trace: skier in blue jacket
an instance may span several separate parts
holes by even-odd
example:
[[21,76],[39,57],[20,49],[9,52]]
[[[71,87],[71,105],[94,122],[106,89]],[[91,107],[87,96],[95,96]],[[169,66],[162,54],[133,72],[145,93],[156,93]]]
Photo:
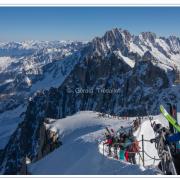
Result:
[[180,132],[177,133],[169,135],[166,135],[166,143],[168,144],[172,143],[175,144],[176,150],[176,154],[177,152],[180,153]]
[[[180,143],[176,144],[177,151],[174,155],[173,153],[173,157],[174,161],[173,159],[176,169],[178,176],[180,173],[180,165],[179,167],[180,159],[180,153],[179,149],[180,151],[179,144]],[[167,135],[166,138],[166,142],[169,143],[178,143],[176,142],[180,141],[180,132],[170,135]]]
[[179,132],[171,135],[166,136],[166,139],[168,143],[180,141],[180,133]]

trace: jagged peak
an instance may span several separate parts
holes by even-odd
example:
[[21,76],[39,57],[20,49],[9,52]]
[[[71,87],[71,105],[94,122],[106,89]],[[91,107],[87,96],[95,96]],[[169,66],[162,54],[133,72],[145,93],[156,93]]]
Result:
[[119,28],[114,28],[110,30],[105,32],[105,34],[101,37],[96,37],[92,40],[91,44],[93,48],[93,52],[100,54],[98,55],[106,54],[109,50],[112,51],[119,49],[121,50],[127,48],[129,45],[130,41],[131,41],[133,36],[132,36],[128,30],[126,30]]
[[128,30],[119,28],[113,28],[113,29],[106,31],[102,37],[96,37],[91,41],[93,42],[104,39],[106,41],[108,41],[112,39],[113,37],[113,39],[121,37],[128,38],[130,39],[132,36],[130,32]]
[[172,35],[167,38],[169,41],[177,42],[180,42],[180,38],[176,36]]
[[154,42],[157,37],[157,35],[155,33],[151,32],[142,32],[139,34],[139,38],[145,40],[151,40],[149,41]]
[[167,38],[172,39],[178,39],[180,38],[174,35],[171,35]]
[[113,28],[113,29],[108,31],[104,34],[103,38],[107,41],[110,39],[108,38],[114,38],[114,39],[126,42],[126,43],[131,40],[132,36],[129,31],[121,28]]

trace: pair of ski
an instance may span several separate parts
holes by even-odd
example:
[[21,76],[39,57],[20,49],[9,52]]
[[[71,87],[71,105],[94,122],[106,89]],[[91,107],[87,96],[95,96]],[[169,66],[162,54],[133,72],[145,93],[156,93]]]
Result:
[[176,132],[180,132],[180,126],[177,122],[166,110],[161,104],[160,106],[160,110],[162,114],[163,114],[166,119],[167,120],[168,120],[171,125],[178,131]]
[[112,135],[113,133],[114,135],[114,130],[112,128],[110,131],[108,127],[105,128],[107,132],[111,137]]

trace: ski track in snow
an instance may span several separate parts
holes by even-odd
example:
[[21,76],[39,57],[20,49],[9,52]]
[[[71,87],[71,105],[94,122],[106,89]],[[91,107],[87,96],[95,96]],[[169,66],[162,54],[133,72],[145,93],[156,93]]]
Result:
[[[119,120],[116,118],[107,118],[97,117],[97,113],[89,111],[85,111],[74,114],[76,115],[67,117],[63,119],[55,120],[55,122],[46,127],[58,133],[63,143],[63,145],[55,150],[51,153],[40,160],[27,166],[31,174],[41,174],[48,175],[46,174],[71,175],[146,175],[151,175],[157,173],[157,168],[150,166],[154,163],[145,155],[145,168],[140,165],[131,165],[130,163],[117,160],[103,156],[101,143],[104,139],[105,126],[106,127],[112,128],[116,131],[121,126],[128,127],[135,118],[131,118],[128,120]],[[141,135],[144,134],[144,138],[149,140],[154,137],[154,133],[150,125],[150,121],[146,119],[142,122],[142,127],[135,132],[135,134],[140,141]],[[146,142],[145,145],[145,151],[152,157],[156,156],[158,158],[156,150],[153,143]],[[158,122],[160,121],[166,124],[161,115],[154,117],[154,120]],[[137,162],[139,161],[137,158]]]

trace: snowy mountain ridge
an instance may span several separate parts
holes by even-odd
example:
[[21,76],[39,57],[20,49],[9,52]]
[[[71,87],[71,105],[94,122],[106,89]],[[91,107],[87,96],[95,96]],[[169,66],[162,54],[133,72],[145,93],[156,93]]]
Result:
[[124,56],[136,61],[137,57],[140,59],[145,53],[149,51],[158,61],[158,62],[166,65],[172,67],[176,66],[180,67],[180,38],[175,36],[169,36],[168,38],[162,37],[158,37],[155,33],[149,32],[143,32],[137,36],[133,35],[132,35],[126,30],[116,28],[106,32],[104,36],[101,38],[98,37],[93,39],[92,43],[93,45],[93,50],[95,54],[99,55],[106,54],[110,51],[120,51],[120,57]]
[[[33,52],[37,51],[41,49],[53,49],[57,51],[61,48],[62,50],[62,47],[72,46],[73,44],[76,45],[80,43],[81,42],[76,41],[67,41],[63,40],[57,41],[46,41],[30,40],[26,40],[28,41],[16,42],[15,41],[9,42],[0,42],[0,54],[1,56],[5,56],[7,52],[8,57],[9,56],[11,55],[14,56],[18,56],[23,55],[23,50],[28,53],[28,49],[29,50],[29,54]],[[85,43],[82,42],[84,45]],[[12,51],[12,55],[11,53]],[[22,51],[22,55],[21,53]]]
[[[45,42],[29,42],[30,44],[27,49],[33,47],[35,51],[31,52],[27,55],[21,54],[21,50],[16,47],[14,50],[14,46],[24,46],[24,43],[18,43],[13,44],[9,43],[3,46],[4,47],[8,46],[7,51],[8,56],[2,56],[0,47],[0,91],[1,95],[0,97],[2,102],[0,106],[0,112],[11,109],[11,107],[7,104],[12,104],[12,106],[17,107],[18,103],[14,106],[10,101],[18,101],[18,93],[24,94],[27,99],[27,94],[31,93],[35,91],[30,89],[32,85],[39,81],[44,80],[49,77],[50,75],[55,77],[59,74],[65,74],[66,72],[65,66],[60,64],[65,64],[60,61],[67,57],[77,53],[77,51],[85,44],[78,42],[63,42],[65,41]],[[69,65],[74,62],[71,59],[69,63],[67,60],[67,65],[71,66]],[[14,56],[10,54],[11,48],[12,48],[14,52]],[[45,85],[49,88],[52,87],[47,84]],[[62,69],[58,72],[58,68]],[[47,72],[47,76],[43,75]],[[51,81],[49,78],[49,84]],[[19,53],[21,55],[19,58]],[[32,89],[36,89],[33,87]],[[10,45],[10,50],[9,48]],[[48,75],[49,72],[49,76]]]

